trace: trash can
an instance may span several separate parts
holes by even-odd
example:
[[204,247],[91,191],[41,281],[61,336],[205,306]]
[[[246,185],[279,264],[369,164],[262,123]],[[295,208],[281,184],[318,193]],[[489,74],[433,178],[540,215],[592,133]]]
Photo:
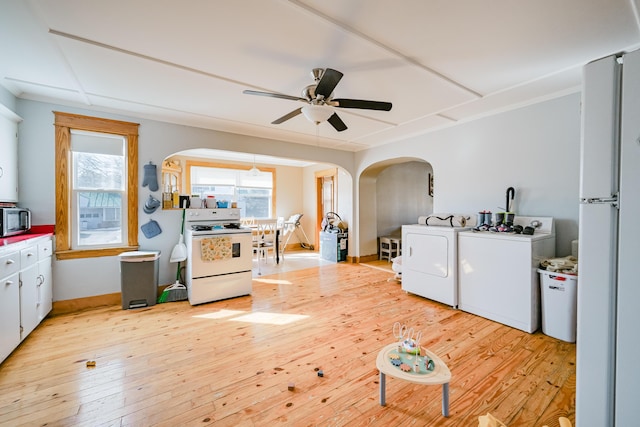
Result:
[[131,309],[156,305],[158,283],[160,251],[131,251],[120,254],[121,290],[122,309]]
[[577,276],[565,274],[539,269],[541,290],[542,332],[547,335],[568,342],[576,342],[577,315]]

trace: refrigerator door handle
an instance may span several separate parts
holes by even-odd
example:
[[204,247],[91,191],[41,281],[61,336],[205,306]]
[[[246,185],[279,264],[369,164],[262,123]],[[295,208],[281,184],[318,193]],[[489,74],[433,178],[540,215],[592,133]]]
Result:
[[581,204],[610,204],[618,209],[619,209],[619,204],[618,193],[614,193],[611,197],[601,197],[585,198],[581,198],[580,201]]

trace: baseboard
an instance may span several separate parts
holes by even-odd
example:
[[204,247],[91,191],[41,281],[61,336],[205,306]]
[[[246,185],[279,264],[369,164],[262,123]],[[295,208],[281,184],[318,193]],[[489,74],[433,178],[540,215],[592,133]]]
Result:
[[355,262],[361,263],[370,262],[378,260],[379,258],[377,254],[371,254],[373,255],[368,255],[357,257],[357,261]]
[[111,294],[107,294],[68,300],[56,301],[53,302],[53,307],[50,315],[54,316],[64,314],[81,311],[88,309],[106,306],[117,305],[121,305],[121,293],[113,293]]

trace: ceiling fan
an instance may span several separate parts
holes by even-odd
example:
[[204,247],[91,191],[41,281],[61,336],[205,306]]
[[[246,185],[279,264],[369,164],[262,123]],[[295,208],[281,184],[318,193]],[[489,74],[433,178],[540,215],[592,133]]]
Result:
[[302,113],[309,120],[317,124],[326,120],[339,132],[346,130],[347,126],[334,111],[332,107],[389,111],[393,108],[391,103],[366,100],[336,98],[332,98],[333,91],[343,76],[343,73],[333,69],[314,68],[311,73],[315,83],[307,86],[303,89],[301,97],[285,95],[276,93],[247,90],[243,90],[244,94],[272,97],[303,102],[308,105],[297,109],[273,121],[272,124],[280,124]]

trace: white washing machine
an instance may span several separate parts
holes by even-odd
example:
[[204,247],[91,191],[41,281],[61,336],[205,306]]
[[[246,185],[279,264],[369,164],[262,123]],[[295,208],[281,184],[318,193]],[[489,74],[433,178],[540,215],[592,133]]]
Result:
[[537,220],[540,225],[532,235],[508,233],[466,231],[458,234],[459,305],[460,309],[530,333],[534,332],[540,327],[540,292],[538,268],[541,260],[555,256],[556,241],[553,217],[515,217],[514,224],[526,226]]
[[417,224],[402,226],[402,290],[449,305],[455,309],[458,305],[458,269],[457,265],[458,249],[458,233],[469,230],[469,227],[430,226]]

